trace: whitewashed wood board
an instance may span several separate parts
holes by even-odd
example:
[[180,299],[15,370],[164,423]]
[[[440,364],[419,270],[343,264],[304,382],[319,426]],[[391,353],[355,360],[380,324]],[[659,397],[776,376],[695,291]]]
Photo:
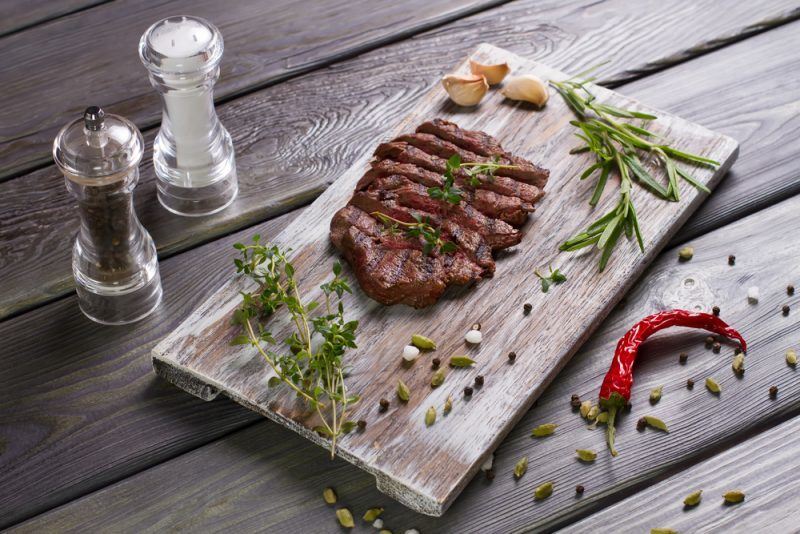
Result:
[[[509,151],[539,163],[552,171],[545,197],[524,229],[523,243],[499,255],[495,277],[470,288],[451,289],[437,305],[420,311],[403,306],[384,307],[368,298],[357,288],[345,301],[348,318],[359,319],[358,348],[347,355],[350,390],[363,396],[351,417],[368,420],[368,429],[345,436],[337,451],[345,459],[375,475],[379,489],[418,512],[440,516],[509,431],[706,195],[682,182],[680,203],[665,203],[637,186],[634,195],[647,252],[641,255],[634,242],[622,240],[604,273],[597,273],[598,251],[559,253],[558,245],[612,207],[617,199],[616,182],[611,180],[599,205],[593,210],[587,203],[594,183],[576,178],[591,162],[591,156],[567,154],[578,142],[569,123],[574,116],[558,95],[553,95],[543,112],[505,99],[493,90],[477,109],[452,106],[438,83],[423,96],[408,116],[374,144],[388,140],[434,117],[448,118],[465,128],[482,130],[496,136]],[[253,347],[232,347],[227,343],[236,332],[229,322],[244,283],[234,279],[209,298],[192,316],[153,350],[153,364],[158,373],[189,392],[209,401],[221,393],[326,447],[328,442],[309,429],[316,424],[304,405],[282,388],[267,388],[268,368]],[[366,153],[284,232],[267,239],[292,248],[303,294],[319,298],[318,285],[330,277],[330,266],[338,257],[328,239],[330,217],[348,201],[372,154]],[[697,179],[712,189],[735,161],[739,147],[733,139],[657,110],[658,119],[649,128],[673,140],[676,147],[721,161],[719,169],[692,168]],[[544,79],[565,79],[568,75],[484,43],[471,56],[484,62],[508,61],[514,73],[533,73]],[[479,363],[472,369],[450,370],[444,385],[434,390],[429,386],[433,356],[445,360],[456,354],[468,354]],[[413,332],[426,335],[439,342],[439,350],[423,355],[411,368],[402,367],[400,353]],[[568,282],[543,294],[532,271],[557,266],[568,276]],[[449,394],[456,400],[452,413],[428,429],[422,420],[428,406],[441,407]],[[593,88],[602,102],[649,111],[653,110],[633,100],[600,87]],[[465,347],[464,334],[475,321],[483,325],[484,340],[478,348]],[[408,404],[397,403],[394,391],[399,378],[409,385],[412,393]],[[486,383],[466,402],[461,392],[480,373]],[[271,330],[282,340],[289,326],[277,319]],[[387,413],[378,413],[378,400],[384,396],[393,402]],[[519,357],[509,365],[506,354],[513,349]],[[525,302],[534,308],[528,316],[522,314]],[[456,70],[468,72],[466,60]]]

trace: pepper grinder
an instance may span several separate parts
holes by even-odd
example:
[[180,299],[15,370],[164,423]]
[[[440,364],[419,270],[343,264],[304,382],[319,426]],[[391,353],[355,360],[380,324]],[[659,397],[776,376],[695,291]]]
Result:
[[213,87],[219,76],[219,66],[223,51],[223,39],[218,29],[208,21],[198,17],[181,16],[167,18],[153,24],[142,36],[139,46],[139,55],[148,72],[151,83],[159,93],[162,103],[162,124],[153,146],[154,169],[158,179],[158,199],[166,209],[179,215],[200,216],[215,213],[227,207],[236,197],[238,190],[233,144],[230,135],[220,122],[215,111],[213,99]]
[[80,227],[73,249],[72,266],[80,307],[86,316],[99,323],[114,325],[131,323],[147,316],[159,305],[162,294],[155,244],[137,218],[133,206],[133,190],[139,179],[138,166],[143,155],[144,145],[142,135],[133,123],[119,116],[104,113],[102,109],[93,106],[86,109],[83,117],[68,124],[58,133],[53,145],[53,159],[64,176],[67,189],[78,200]]

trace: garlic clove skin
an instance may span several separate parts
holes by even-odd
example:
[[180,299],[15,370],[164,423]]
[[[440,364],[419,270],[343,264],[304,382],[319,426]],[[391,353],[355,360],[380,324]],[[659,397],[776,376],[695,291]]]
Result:
[[549,98],[549,92],[547,86],[541,79],[534,75],[529,74],[511,77],[500,92],[507,98],[514,100],[530,102],[540,107],[544,106],[547,102]]
[[470,69],[473,75],[482,75],[490,86],[500,84],[509,73],[511,69],[507,63],[495,64],[489,65],[470,60]]
[[489,86],[484,76],[480,75],[455,75],[451,74],[443,77],[442,84],[452,101],[461,106],[475,106],[481,101],[488,91]]

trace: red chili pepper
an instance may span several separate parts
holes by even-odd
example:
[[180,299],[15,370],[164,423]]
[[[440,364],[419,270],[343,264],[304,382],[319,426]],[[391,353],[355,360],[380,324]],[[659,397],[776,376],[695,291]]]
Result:
[[612,455],[616,457],[617,453],[614,447],[615,429],[614,425],[616,413],[626,405],[630,397],[633,380],[632,369],[638,354],[639,346],[651,335],[668,327],[677,326],[698,328],[738,340],[743,351],[747,350],[746,342],[738,331],[730,327],[718,317],[711,314],[681,310],[669,310],[650,315],[636,324],[619,340],[610,369],[606,375],[600,390],[599,401],[600,407],[608,412],[607,435],[608,445]]

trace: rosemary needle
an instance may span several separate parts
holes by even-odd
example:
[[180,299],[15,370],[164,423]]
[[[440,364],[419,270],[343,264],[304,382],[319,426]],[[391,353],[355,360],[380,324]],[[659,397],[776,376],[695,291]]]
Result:
[[[628,238],[635,236],[640,249],[644,253],[644,244],[632,198],[634,181],[665,201],[679,202],[679,179],[683,179],[701,191],[710,192],[705,186],[676,164],[676,160],[715,167],[719,165],[717,161],[673,148],[664,138],[645,128],[619,119],[650,121],[658,118],[653,115],[597,102],[596,97],[586,85],[594,79],[580,80],[580,76],[559,82],[550,81],[550,85],[561,95],[578,118],[570,123],[579,130],[575,135],[586,144],[570,151],[574,153],[592,152],[596,161],[581,174],[580,179],[584,180],[598,172],[599,176],[589,203],[593,208],[599,202],[612,171],[620,176],[619,199],[617,204],[583,231],[562,243],[559,250],[572,251],[595,245],[602,251],[599,264],[600,272],[604,269],[622,233]],[[667,178],[666,187],[657,181],[641,162],[642,155],[656,161],[665,171]]]

